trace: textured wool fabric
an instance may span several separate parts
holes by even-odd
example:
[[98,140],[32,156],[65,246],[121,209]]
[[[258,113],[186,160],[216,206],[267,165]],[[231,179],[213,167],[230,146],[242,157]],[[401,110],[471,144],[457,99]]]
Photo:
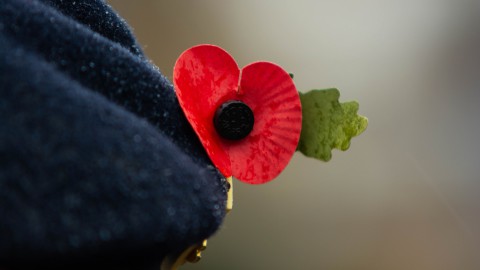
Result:
[[212,235],[218,228],[225,214],[224,204],[226,199],[225,180],[212,165],[179,106],[171,84],[144,55],[125,22],[106,4],[99,0],[68,1],[0,0],[0,186],[0,269],[17,269],[34,267],[65,268],[73,269],[96,266],[119,269],[156,269],[165,255],[182,249]]

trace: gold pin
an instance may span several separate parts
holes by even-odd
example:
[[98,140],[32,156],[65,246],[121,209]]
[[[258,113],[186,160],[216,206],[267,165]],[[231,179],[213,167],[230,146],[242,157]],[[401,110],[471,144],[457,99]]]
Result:
[[[187,262],[196,263],[201,260],[202,251],[206,250],[207,244],[207,238],[202,243],[195,245],[190,246],[185,250],[178,256],[167,256],[162,263],[161,270],[176,270],[178,269]],[[229,187],[227,193],[226,209],[227,215],[233,208],[233,181],[232,176],[226,178]]]
[[233,208],[233,180],[232,176],[228,177],[226,179],[229,185],[229,190],[228,188],[227,195],[226,209],[227,215]]

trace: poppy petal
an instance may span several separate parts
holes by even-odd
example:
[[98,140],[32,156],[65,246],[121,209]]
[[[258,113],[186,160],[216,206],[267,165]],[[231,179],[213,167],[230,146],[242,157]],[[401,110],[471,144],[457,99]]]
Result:
[[191,48],[182,53],[176,62],[173,73],[173,80],[177,96],[180,104],[186,116],[206,150],[211,160],[224,176],[228,177],[232,175],[229,155],[222,146],[219,136],[215,130],[213,122],[215,111],[222,103],[235,97],[238,89],[238,84],[240,71],[234,59],[224,50],[214,45],[200,45]]
[[226,145],[231,162],[233,176],[244,182],[252,184],[261,184],[269,181],[278,176],[288,163],[296,150],[300,135],[302,120],[302,113],[300,100],[298,92],[289,74],[277,65],[269,62],[255,62],[243,68],[238,96],[253,110],[255,122],[252,132],[246,138],[241,141]]

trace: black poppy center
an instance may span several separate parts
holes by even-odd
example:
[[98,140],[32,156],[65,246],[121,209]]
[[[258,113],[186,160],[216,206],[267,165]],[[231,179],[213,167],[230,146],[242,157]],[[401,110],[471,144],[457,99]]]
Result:
[[231,100],[224,103],[216,110],[214,118],[214,125],[216,130],[221,137],[225,139],[232,140],[239,140],[244,138],[252,131],[254,123],[254,116],[252,110],[244,103],[240,101],[235,100]]

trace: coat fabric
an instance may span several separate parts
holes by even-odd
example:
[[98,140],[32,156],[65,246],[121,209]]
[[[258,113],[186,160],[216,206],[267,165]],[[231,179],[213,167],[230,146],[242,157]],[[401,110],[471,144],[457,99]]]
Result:
[[225,214],[226,187],[224,179],[213,166],[179,106],[172,85],[145,56],[126,23],[102,0],[0,0],[0,269],[17,269],[39,267],[76,269],[97,267],[121,269],[157,269],[165,255],[181,250],[210,236],[217,230]]

